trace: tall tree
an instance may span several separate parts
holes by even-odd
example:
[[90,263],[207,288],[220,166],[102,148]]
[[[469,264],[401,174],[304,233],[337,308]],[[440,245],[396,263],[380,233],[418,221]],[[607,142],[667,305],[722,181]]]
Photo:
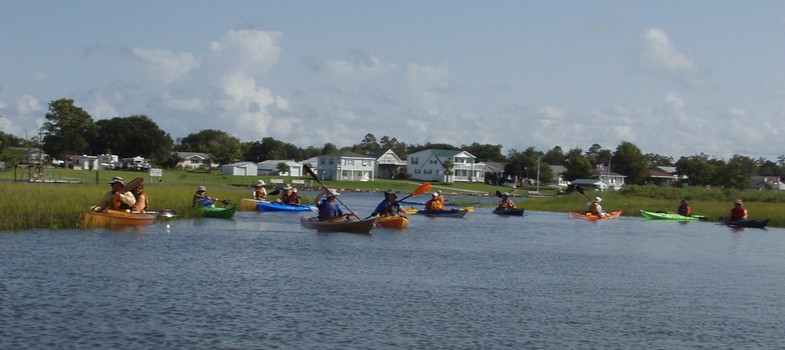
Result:
[[123,118],[119,117],[105,120],[100,120],[95,123],[99,128],[96,138],[91,141],[91,149],[94,154],[105,153],[111,151],[122,157],[142,156],[151,158],[155,164],[161,164],[170,157],[173,145],[172,137],[165,132],[153,121],[148,117],[141,114]]
[[688,157],[682,156],[675,164],[679,175],[686,179],[687,183],[698,186],[714,185],[713,180],[720,170],[716,163],[707,155],[702,153]]
[[542,161],[547,163],[551,165],[563,165],[565,161],[565,154],[560,146],[556,146],[544,154]]
[[480,144],[475,142],[470,145],[463,145],[459,148],[462,150],[468,152],[473,155],[481,162],[503,162],[506,160],[504,156],[501,151],[503,146],[500,144],[496,145],[486,144]]
[[583,179],[591,177],[592,173],[592,165],[589,159],[584,154],[580,147],[569,150],[566,156],[565,166],[567,170],[562,175],[566,181],[572,181],[578,179]]
[[661,155],[653,153],[648,153],[644,155],[644,157],[650,166],[673,166],[674,162],[672,157]]
[[631,142],[623,141],[617,148],[612,159],[612,171],[627,176],[626,183],[639,184],[643,184],[647,176],[648,162],[639,148]]
[[444,176],[444,182],[447,183],[453,183],[454,165],[454,164],[450,159],[446,160],[442,163]]
[[42,130],[45,135],[43,141],[44,141],[43,150],[51,156],[58,159],[63,159],[75,155],[81,154],[87,150],[89,146],[89,141],[96,137],[98,127],[89,114],[81,108],[75,105],[73,100],[69,99],[60,99],[49,103],[49,112],[45,115],[46,121],[43,125]]
[[223,131],[208,129],[199,132],[190,134],[182,139],[179,147],[181,151],[200,152],[209,154],[215,160],[220,164],[228,164],[240,159],[243,155],[243,148],[239,139]]
[[725,180],[724,185],[728,187],[735,188],[741,190],[747,189],[751,187],[751,177],[755,175],[757,171],[757,166],[752,158],[739,155],[735,155],[729,159],[722,171]]

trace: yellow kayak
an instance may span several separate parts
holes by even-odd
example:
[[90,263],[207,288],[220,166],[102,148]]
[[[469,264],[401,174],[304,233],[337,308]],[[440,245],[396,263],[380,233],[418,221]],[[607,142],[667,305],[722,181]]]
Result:
[[380,227],[398,229],[404,229],[408,227],[409,220],[405,217],[401,216],[380,216],[376,218],[375,226]]

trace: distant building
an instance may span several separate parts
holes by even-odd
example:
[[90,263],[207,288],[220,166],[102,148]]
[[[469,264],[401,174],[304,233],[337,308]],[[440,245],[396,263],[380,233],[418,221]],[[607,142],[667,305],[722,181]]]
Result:
[[391,179],[398,174],[406,171],[406,161],[401,159],[395,152],[390,149],[377,152],[371,152],[370,156],[376,159],[376,168],[375,170],[377,178]]
[[[303,176],[303,164],[296,162],[292,160],[267,160],[262,162],[257,163],[257,169],[258,175],[269,175],[286,176],[299,177]],[[283,163],[290,168],[285,172],[280,172],[278,168],[280,163]]]
[[[452,150],[428,149],[407,155],[407,173],[414,179],[424,181],[437,181],[450,183],[455,181],[460,182],[484,182],[485,164],[475,162],[476,157],[465,151]],[[444,164],[448,161],[453,162],[452,175],[445,174]]]
[[211,157],[207,153],[191,152],[175,152],[176,157],[177,155],[178,162],[176,166],[177,169],[190,170],[208,170],[213,169],[219,166],[219,164],[213,162]]
[[367,156],[348,151],[341,151],[333,153],[319,156],[318,169],[317,175],[323,180],[354,181],[373,181],[375,177],[376,160],[372,157]]
[[222,175],[229,176],[256,176],[258,172],[256,163],[252,162],[238,162],[230,164],[221,166],[221,171]]

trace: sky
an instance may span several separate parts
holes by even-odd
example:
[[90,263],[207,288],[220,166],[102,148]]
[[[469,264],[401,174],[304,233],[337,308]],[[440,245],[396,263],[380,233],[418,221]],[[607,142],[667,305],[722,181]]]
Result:
[[459,146],[473,143],[503,145],[503,153],[533,147],[544,152],[559,145],[565,152],[576,147],[586,150],[595,143],[612,150],[626,140],[645,152],[678,158],[702,153],[726,160],[735,154],[773,160],[785,152],[785,1],[641,1],[607,0],[502,1],[424,0],[205,1],[7,0],[0,3],[0,131],[31,139],[41,129],[51,101],[68,98],[97,120],[146,114],[176,140],[205,129],[223,130],[247,143],[269,137],[303,147],[332,143],[339,147],[357,144],[369,133],[412,144],[445,143]]

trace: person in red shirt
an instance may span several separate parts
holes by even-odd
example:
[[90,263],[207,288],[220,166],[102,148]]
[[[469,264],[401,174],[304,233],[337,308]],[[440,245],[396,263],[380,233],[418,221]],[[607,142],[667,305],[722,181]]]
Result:
[[747,219],[747,209],[743,207],[743,202],[738,198],[734,203],[734,207],[730,210],[730,215],[727,219],[727,222],[732,222]]

